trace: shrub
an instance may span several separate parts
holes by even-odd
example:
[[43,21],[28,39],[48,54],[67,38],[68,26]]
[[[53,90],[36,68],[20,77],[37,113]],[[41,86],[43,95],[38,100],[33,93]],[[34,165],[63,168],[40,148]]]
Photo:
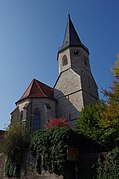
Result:
[[4,153],[5,153],[7,158],[6,161],[5,168],[5,172],[6,176],[10,177],[15,176],[20,176],[20,172],[26,152],[29,146],[29,143],[30,139],[28,131],[25,128],[22,123],[15,123],[17,124],[10,125],[7,130],[5,134],[4,145]]
[[102,156],[102,154],[100,155],[97,167],[97,179],[107,179],[105,178],[118,179],[119,177],[119,149],[117,146],[116,148],[109,152],[104,156],[104,153]]
[[68,127],[69,125],[68,121],[63,117],[58,119],[56,118],[51,118],[46,126],[46,128],[50,128],[55,126],[60,127]]
[[73,132],[69,127],[60,127],[54,126],[56,127],[51,127],[50,129],[40,130],[35,133],[34,134],[31,143],[31,151],[38,157],[36,157],[38,162],[38,159],[43,157],[42,166],[44,169],[50,171],[51,173],[53,172],[57,174],[63,174],[64,172],[64,166],[66,161],[67,155],[67,150],[70,143],[71,136]]

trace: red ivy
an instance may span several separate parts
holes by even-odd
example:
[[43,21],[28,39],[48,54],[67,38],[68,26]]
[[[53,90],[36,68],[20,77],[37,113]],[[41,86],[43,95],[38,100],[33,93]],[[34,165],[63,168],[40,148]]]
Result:
[[49,128],[57,126],[58,127],[65,127],[69,126],[69,124],[67,120],[63,117],[58,119],[56,118],[51,118],[46,126],[46,128],[48,128],[49,130]]

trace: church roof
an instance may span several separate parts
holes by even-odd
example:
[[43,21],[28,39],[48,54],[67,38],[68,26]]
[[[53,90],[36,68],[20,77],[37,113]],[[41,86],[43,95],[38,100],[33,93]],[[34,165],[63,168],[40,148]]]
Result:
[[89,52],[88,48],[83,45],[77,33],[71,20],[70,15],[68,15],[68,20],[65,32],[63,43],[61,47],[59,48],[59,52],[67,48],[68,47],[72,46],[74,47],[78,46],[77,47],[81,46],[82,47],[89,53]]
[[53,100],[54,100],[54,93],[53,88],[52,88],[45,84],[35,79],[34,78],[22,96],[16,103],[17,103],[25,99],[30,98],[49,98]]

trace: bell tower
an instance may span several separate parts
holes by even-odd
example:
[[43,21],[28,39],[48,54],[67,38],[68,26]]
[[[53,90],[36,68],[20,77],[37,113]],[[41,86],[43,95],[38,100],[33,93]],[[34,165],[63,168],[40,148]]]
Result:
[[68,20],[67,24],[64,38],[63,43],[63,45],[59,48],[58,53],[59,72],[59,74],[64,71],[70,68],[73,68],[78,74],[79,70],[78,69],[82,67],[86,67],[90,72],[90,66],[88,57],[89,53],[89,50],[84,46],[79,38],[78,34],[77,33],[71,20],[70,15],[68,15]]
[[59,68],[59,76],[54,88],[55,88],[54,92],[55,98],[58,102],[57,109],[57,116],[60,117],[64,116],[65,117],[71,121],[71,123],[76,120],[79,116],[80,112],[84,106],[88,104],[97,102],[98,98],[98,89],[95,81],[91,72],[90,64],[89,59],[89,51],[87,47],[82,43],[77,33],[71,20],[70,15],[68,15],[68,20],[65,32],[63,43],[61,47],[59,48],[58,53],[58,57],[57,57]]

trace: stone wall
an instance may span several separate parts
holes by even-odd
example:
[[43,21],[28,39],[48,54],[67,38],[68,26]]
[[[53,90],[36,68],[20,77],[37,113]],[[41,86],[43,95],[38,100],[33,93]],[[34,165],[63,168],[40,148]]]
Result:
[[38,121],[40,121],[39,128],[44,128],[44,127],[47,123],[50,118],[53,117],[54,119],[55,115],[55,111],[56,113],[55,108],[56,103],[55,101],[48,98],[34,98],[30,99],[26,99],[23,101],[19,101],[21,102],[17,103],[17,107],[12,113],[11,117],[11,121],[12,123],[15,122],[21,121],[25,123],[26,123],[27,126],[31,129],[33,128],[33,124],[35,111],[37,109],[39,112],[39,116],[40,120]]
[[[82,109],[84,107],[83,100],[82,92],[81,81],[80,76],[71,69],[69,69],[62,73],[61,74],[55,86],[54,93],[55,100],[56,98],[58,102],[57,111],[57,117],[63,117],[63,116],[70,121],[74,121],[75,120],[79,117],[79,113]],[[73,128],[72,124],[71,125]]]
[[[34,163],[32,159],[30,159],[31,164],[30,162],[28,167],[27,165],[27,173],[25,173],[24,169],[21,173],[21,175],[20,179],[63,179],[63,176],[58,176],[54,174],[51,174],[47,172],[43,172],[42,175],[37,174],[34,169]],[[10,179],[7,177],[5,177],[4,170],[5,161],[5,157],[1,152],[0,155],[0,179]],[[9,178],[12,179],[16,179],[15,177],[11,177],[13,178]]]
[[[42,175],[37,174],[35,170],[34,169],[34,161],[31,157],[30,159],[30,163],[26,163],[28,164],[27,169],[25,168],[22,170],[20,179],[65,179],[81,179],[87,177],[85,178],[92,179],[96,173],[96,162],[98,161],[98,157],[99,153],[88,153],[84,154],[80,154],[78,160],[76,161],[67,161],[65,167],[65,172],[64,177],[62,176],[58,176],[54,174],[49,174],[51,173],[42,171]],[[4,155],[0,153],[0,179],[8,179],[10,178],[5,177],[4,174],[4,169],[5,159]],[[16,179],[18,178],[12,177],[12,178],[9,179]],[[90,175],[90,176],[87,175],[91,174]],[[86,177],[83,177],[84,176]]]

